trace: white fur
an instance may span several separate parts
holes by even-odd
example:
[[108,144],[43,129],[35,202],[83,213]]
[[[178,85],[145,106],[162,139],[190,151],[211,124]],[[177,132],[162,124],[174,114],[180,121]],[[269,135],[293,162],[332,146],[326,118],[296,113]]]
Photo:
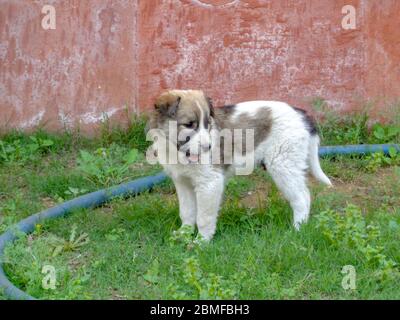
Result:
[[329,186],[332,186],[332,184],[328,177],[325,175],[320,166],[318,154],[319,145],[320,141],[319,136],[312,136],[310,140],[309,149],[309,153],[310,169],[312,174],[316,179],[325,184]]
[[[195,132],[191,129],[183,129],[179,134],[178,141],[185,141],[186,137],[190,136],[190,141],[185,144],[181,149],[181,152],[191,151],[191,154],[204,156],[202,155],[208,151],[211,141],[211,137],[210,133],[208,129],[204,127],[204,121],[199,121],[199,128]],[[200,112],[200,118],[204,120],[205,115],[203,110],[197,102],[197,107]],[[194,132],[193,136],[190,134]]]
[[[235,121],[240,120],[240,115],[245,113],[255,117],[261,108],[267,108],[271,111],[272,125],[268,137],[258,145],[254,153],[256,163],[263,162],[278,188],[289,202],[294,214],[293,226],[298,230],[300,225],[308,220],[310,208],[310,195],[306,182],[306,172],[309,168],[311,172],[319,181],[331,186],[329,178],[323,173],[320,167],[318,155],[319,139],[317,135],[311,135],[308,131],[301,114],[285,103],[273,101],[250,101],[236,105],[233,117]],[[170,175],[175,184],[179,200],[181,221],[183,225],[197,226],[201,236],[207,240],[211,239],[215,232],[218,213],[222,198],[225,184],[228,176],[221,166],[209,164],[163,164],[166,173]],[[192,142],[197,145],[201,145],[200,136],[209,136],[204,127],[201,127],[198,137]],[[203,126],[201,120],[199,125]]]

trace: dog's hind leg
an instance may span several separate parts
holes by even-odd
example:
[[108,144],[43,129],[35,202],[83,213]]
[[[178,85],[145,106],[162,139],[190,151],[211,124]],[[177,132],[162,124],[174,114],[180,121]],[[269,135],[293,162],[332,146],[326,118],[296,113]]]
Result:
[[279,190],[283,193],[284,197],[288,200],[293,211],[294,216],[293,221],[294,227],[298,230],[301,224],[308,221],[310,209],[310,194],[306,182],[306,177],[305,175],[307,167],[306,162],[306,154],[296,153],[296,157],[291,157],[291,152],[281,153],[276,152],[275,155],[265,160],[266,166],[268,171],[272,177]]

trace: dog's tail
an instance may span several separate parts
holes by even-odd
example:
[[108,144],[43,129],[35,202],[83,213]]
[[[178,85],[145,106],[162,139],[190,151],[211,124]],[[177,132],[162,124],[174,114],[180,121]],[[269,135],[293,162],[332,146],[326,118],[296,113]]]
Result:
[[325,184],[329,186],[333,186],[330,180],[325,174],[322,170],[320,165],[318,151],[320,142],[319,135],[315,134],[311,136],[309,148],[309,158],[310,170],[312,174],[316,179]]

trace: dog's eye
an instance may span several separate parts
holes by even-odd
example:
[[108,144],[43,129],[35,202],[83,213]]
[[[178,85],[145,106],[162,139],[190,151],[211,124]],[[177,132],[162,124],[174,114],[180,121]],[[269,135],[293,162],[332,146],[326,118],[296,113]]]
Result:
[[183,125],[187,128],[189,128],[194,129],[196,126],[196,122],[192,121],[189,122]]

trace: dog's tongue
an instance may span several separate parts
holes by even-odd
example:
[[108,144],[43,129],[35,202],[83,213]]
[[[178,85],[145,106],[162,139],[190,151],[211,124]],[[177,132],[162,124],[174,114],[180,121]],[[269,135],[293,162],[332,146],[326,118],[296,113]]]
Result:
[[199,158],[199,156],[197,155],[190,155],[189,158],[190,161],[193,162],[198,162]]

